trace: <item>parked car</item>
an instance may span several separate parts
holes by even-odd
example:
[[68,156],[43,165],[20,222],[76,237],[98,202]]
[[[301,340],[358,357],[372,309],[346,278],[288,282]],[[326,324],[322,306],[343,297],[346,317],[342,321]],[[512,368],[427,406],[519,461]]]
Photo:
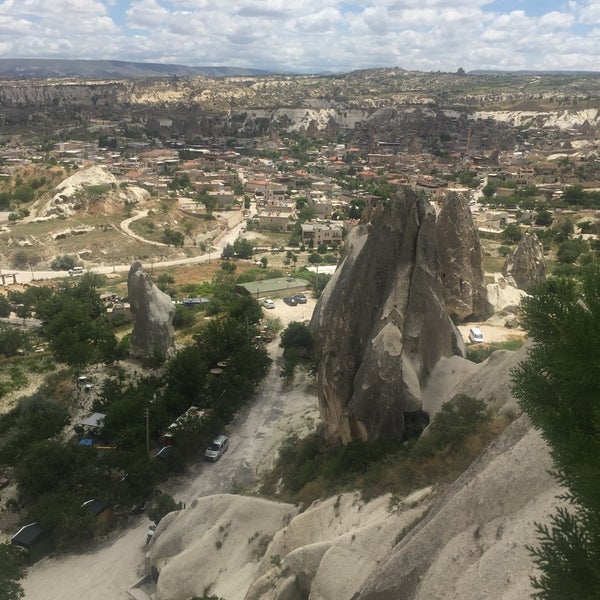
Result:
[[274,301],[270,299],[263,299],[262,302],[262,306],[268,309],[274,309],[275,307]]
[[295,294],[294,297],[297,303],[300,304],[306,304],[307,302],[307,296],[301,293],[297,293],[299,294]]
[[484,337],[481,331],[478,327],[474,327],[469,329],[469,340],[473,343],[481,343],[484,341]]
[[288,296],[290,297],[285,297],[283,298],[283,302],[290,306],[295,306],[299,303],[298,302],[294,296]]
[[83,267],[79,266],[76,266],[69,270],[68,272],[70,276],[81,275],[83,275]]
[[205,459],[215,462],[221,457],[228,448],[228,438],[224,435],[220,435],[211,442],[205,451],[204,455]]

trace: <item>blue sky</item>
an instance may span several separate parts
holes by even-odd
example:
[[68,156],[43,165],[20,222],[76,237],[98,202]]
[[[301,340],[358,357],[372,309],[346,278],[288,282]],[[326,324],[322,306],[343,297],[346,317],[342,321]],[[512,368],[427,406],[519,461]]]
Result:
[[587,70],[600,71],[600,0],[215,0],[15,0],[0,0],[0,58],[53,58],[106,59],[183,64],[198,66],[225,65],[301,73],[336,72],[375,67],[401,67],[409,70],[446,71],[484,69]]

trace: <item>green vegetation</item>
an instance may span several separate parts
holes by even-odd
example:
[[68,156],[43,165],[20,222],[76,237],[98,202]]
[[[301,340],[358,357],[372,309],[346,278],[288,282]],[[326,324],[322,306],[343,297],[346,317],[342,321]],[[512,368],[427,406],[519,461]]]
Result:
[[7,543],[0,544],[0,600],[18,600],[24,597],[24,592],[19,581],[24,578],[25,572],[20,559],[14,547]]
[[473,362],[478,363],[482,362],[488,358],[495,350],[505,350],[516,351],[523,345],[524,341],[520,339],[509,340],[501,342],[496,342],[472,345],[467,346],[467,359]]
[[237,258],[246,259],[252,258],[254,247],[252,242],[243,238],[237,238],[233,244],[227,244],[223,250],[220,258],[227,259]]
[[69,255],[61,255],[63,256],[58,256],[52,261],[51,266],[51,270],[67,270],[71,269],[76,266],[76,262],[74,257]]
[[76,282],[62,282],[51,295],[35,304],[38,317],[44,321],[43,333],[49,341],[51,350],[58,361],[79,368],[91,362],[114,360],[123,355],[115,336],[106,318],[105,310],[99,298],[98,288],[102,279],[92,273],[86,273]]
[[332,447],[319,432],[300,440],[291,436],[281,449],[277,466],[264,481],[262,491],[267,494],[274,493],[279,481],[283,481],[283,490],[280,495],[287,500],[309,503],[322,496],[329,496],[349,489],[361,489],[364,497],[374,497],[388,492],[404,495],[420,487],[454,480],[507,424],[505,420],[492,420],[486,411],[484,402],[466,396],[458,396],[443,405],[426,432],[419,440],[378,440],[371,442],[353,441],[344,446]]
[[[64,434],[69,424],[69,410],[74,390],[72,371],[50,376],[48,385],[37,394],[22,399],[12,411],[0,416],[0,466],[13,468],[24,519],[37,522],[51,531],[58,550],[72,548],[97,535],[99,526],[81,504],[90,498],[99,498],[113,505],[117,513],[151,497],[158,482],[183,468],[188,459],[196,459],[208,442],[252,395],[258,383],[267,371],[270,361],[265,349],[256,343],[259,333],[257,325],[263,314],[255,298],[235,293],[233,278],[223,272],[210,286],[214,296],[220,299],[213,307],[213,318],[194,334],[192,343],[166,362],[159,374],[128,379],[120,369],[114,368],[114,376],[105,380],[92,410],[106,414],[102,431],[90,434],[94,442],[91,446],[79,446],[75,437]],[[89,360],[114,356],[114,349],[126,348],[126,341],[113,347],[114,333],[104,321],[104,310],[99,300],[95,276],[87,275],[74,281],[69,280],[35,298],[28,288],[31,309],[36,309],[45,321],[43,332],[56,357],[78,370]],[[188,418],[183,429],[176,431],[172,452],[164,459],[150,459],[146,447],[145,410],[149,414],[151,454],[156,454],[163,442],[162,436],[169,425],[194,406],[204,412]],[[152,503],[153,518],[158,519],[178,506],[172,499],[158,495]],[[221,375],[213,367],[223,363],[228,376]],[[74,425],[78,438],[86,432],[79,426]],[[41,370],[43,358],[36,354],[35,360]]]
[[295,321],[290,323],[283,331],[281,336],[280,345],[283,349],[283,354],[284,364],[281,375],[287,377],[293,376],[295,368],[298,364],[302,364],[311,365],[313,359],[312,355],[313,351],[313,338],[311,330],[305,325]]
[[531,297],[522,302],[525,326],[534,341],[526,360],[513,371],[513,391],[524,410],[549,444],[557,478],[567,491],[564,497],[568,504],[552,515],[550,526],[537,524],[538,546],[529,549],[540,572],[531,579],[538,600],[557,600],[566,598],[589,599],[600,597],[600,464],[597,459],[600,454],[600,368],[598,347],[600,343],[600,267],[595,263],[583,270],[581,284],[565,278],[551,278]]

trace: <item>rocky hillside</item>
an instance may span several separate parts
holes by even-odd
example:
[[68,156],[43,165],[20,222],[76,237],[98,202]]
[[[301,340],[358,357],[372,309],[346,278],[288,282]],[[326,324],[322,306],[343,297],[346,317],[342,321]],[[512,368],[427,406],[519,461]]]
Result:
[[512,148],[515,140],[508,125],[569,128],[594,128],[599,120],[597,98],[600,78],[588,75],[558,76],[473,75],[409,72],[399,69],[373,69],[335,76],[303,76],[281,75],[213,77],[203,76],[169,78],[109,79],[86,82],[80,79],[54,79],[6,80],[0,87],[0,121],[12,128],[27,126],[30,133],[48,123],[62,123],[77,127],[90,127],[92,120],[103,119],[115,123],[152,123],[152,130],[173,138],[185,131],[187,136],[251,136],[300,131],[312,131],[332,140],[353,130],[354,139],[379,133],[387,139],[403,138],[407,133],[426,139],[437,139],[441,131],[448,135],[464,134],[470,126],[472,141],[481,147]]
[[167,516],[157,528],[147,559],[148,570],[159,575],[154,600],[186,600],[193,595],[212,594],[231,600],[398,600],[429,600],[433,598],[484,600],[522,600],[531,594],[529,577],[534,571],[526,546],[535,543],[533,522],[546,522],[560,490],[549,472],[551,464],[546,445],[523,417],[506,430],[468,470],[442,494],[429,487],[393,503],[385,496],[366,503],[354,492],[317,502],[299,514],[297,507],[246,497],[225,495],[198,499],[184,510]]

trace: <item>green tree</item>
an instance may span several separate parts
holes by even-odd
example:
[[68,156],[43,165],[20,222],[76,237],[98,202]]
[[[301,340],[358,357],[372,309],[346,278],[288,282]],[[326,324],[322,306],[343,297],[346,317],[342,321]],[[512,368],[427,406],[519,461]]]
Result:
[[584,269],[581,285],[569,279],[548,279],[532,297],[524,299],[521,306],[525,326],[533,340],[526,360],[513,370],[513,391],[522,407],[548,443],[558,479],[567,490],[568,505],[553,514],[550,526],[537,524],[538,545],[530,550],[541,573],[531,579],[539,600],[586,599],[600,598],[600,447],[600,336],[600,266],[594,264]]
[[509,243],[515,244],[519,242],[522,236],[521,230],[519,226],[515,224],[508,224],[502,232],[501,236],[503,240]]
[[37,303],[36,310],[39,318],[44,321],[43,333],[49,339],[50,347],[58,360],[69,365],[80,367],[90,362],[113,357],[117,344],[115,336],[107,321],[105,311],[97,291],[100,280],[93,274],[86,274],[76,283],[69,281],[64,283],[48,298]]
[[73,256],[67,255],[61,255],[63,256],[58,256],[52,261],[51,266],[51,270],[68,270],[73,268],[77,264]]
[[574,232],[574,225],[571,219],[568,217],[563,219],[554,225],[555,235],[557,241],[562,242],[571,238],[571,237]]
[[289,324],[281,334],[280,347],[284,348],[284,353],[292,348],[300,351],[306,355],[310,354],[313,348],[313,338],[312,333],[308,327],[302,323],[293,321],[289,323]]
[[19,581],[24,578],[25,572],[15,548],[6,542],[0,545],[0,600],[18,600],[24,597],[24,591]]
[[538,211],[535,220],[535,224],[539,226],[548,226],[552,225],[553,219],[552,214],[547,209],[543,208]]
[[0,295],[0,317],[8,317],[10,314],[11,309],[11,305],[9,301],[5,295],[1,294]]
[[252,257],[254,245],[251,241],[243,238],[238,238],[234,241],[233,248],[234,252],[237,257],[244,259],[248,259]]
[[172,229],[166,226],[163,231],[162,239],[163,243],[177,247],[183,247],[185,239],[183,233],[179,231]]
[[564,240],[559,246],[557,250],[557,258],[560,263],[567,263],[571,264],[576,262],[579,257],[587,248],[586,243],[582,240]]

